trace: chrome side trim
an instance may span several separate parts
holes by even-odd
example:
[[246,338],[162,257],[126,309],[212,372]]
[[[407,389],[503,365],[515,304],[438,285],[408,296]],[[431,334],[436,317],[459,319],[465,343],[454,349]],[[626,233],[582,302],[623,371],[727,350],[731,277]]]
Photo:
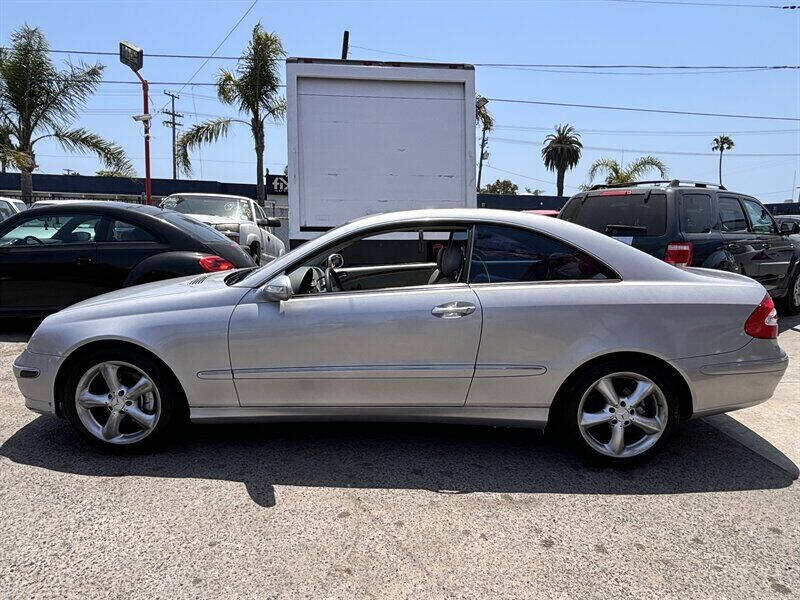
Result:
[[201,371],[196,374],[199,379],[214,380],[233,380],[233,372],[229,369],[225,369],[223,370],[211,370]]
[[703,374],[710,375],[730,375],[773,372],[780,371],[784,371],[788,365],[788,358],[785,354],[777,359],[768,359],[762,360],[733,362],[701,366],[700,370]]
[[541,375],[547,372],[547,368],[543,366],[537,365],[501,364],[484,364],[476,366],[475,378],[492,377],[515,377],[536,376]]
[[459,364],[449,365],[368,365],[346,366],[285,367],[263,368],[233,369],[233,379],[339,379],[426,378],[471,378],[475,367],[471,364]]
[[218,423],[288,421],[371,421],[469,423],[532,428],[544,428],[547,422],[549,407],[471,407],[465,406],[443,407],[370,407],[358,406],[356,407],[191,407],[190,412],[191,422],[206,423]]

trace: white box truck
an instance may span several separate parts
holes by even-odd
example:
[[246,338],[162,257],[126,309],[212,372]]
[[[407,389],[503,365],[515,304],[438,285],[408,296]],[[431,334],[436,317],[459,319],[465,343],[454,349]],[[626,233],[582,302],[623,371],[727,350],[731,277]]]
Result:
[[293,247],[332,228],[365,215],[401,210],[434,207],[475,207],[475,88],[474,69],[471,65],[385,62],[305,58],[288,58],[286,67],[289,198],[289,238]]

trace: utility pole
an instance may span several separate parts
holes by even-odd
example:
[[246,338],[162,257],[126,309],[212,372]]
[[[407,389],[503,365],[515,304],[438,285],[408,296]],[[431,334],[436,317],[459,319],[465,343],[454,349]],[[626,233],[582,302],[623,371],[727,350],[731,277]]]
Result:
[[176,142],[176,128],[183,125],[175,120],[184,116],[183,114],[175,112],[175,100],[181,98],[176,94],[165,90],[164,94],[170,97],[171,105],[171,111],[161,111],[172,118],[168,121],[163,121],[164,125],[172,128],[172,162],[173,174],[172,179],[177,180],[177,165]]
[[341,58],[342,60],[346,60],[348,56],[349,48],[349,31],[345,30],[343,33],[342,49]]

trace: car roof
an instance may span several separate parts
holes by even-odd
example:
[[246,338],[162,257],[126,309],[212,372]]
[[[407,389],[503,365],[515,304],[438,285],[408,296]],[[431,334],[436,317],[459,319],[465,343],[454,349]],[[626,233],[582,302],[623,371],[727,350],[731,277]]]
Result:
[[96,211],[105,214],[114,214],[135,212],[136,213],[154,216],[164,212],[165,210],[153,205],[145,205],[115,201],[104,201],[79,200],[73,201],[41,204],[33,207],[25,213],[29,215],[42,214],[48,214],[67,209],[71,211],[76,210]]

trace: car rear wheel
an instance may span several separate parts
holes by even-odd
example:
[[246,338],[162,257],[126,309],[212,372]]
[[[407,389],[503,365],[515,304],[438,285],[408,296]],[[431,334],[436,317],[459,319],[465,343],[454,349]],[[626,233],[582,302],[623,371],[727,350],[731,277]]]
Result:
[[134,452],[150,449],[161,441],[176,419],[176,409],[180,401],[180,393],[162,365],[143,353],[123,349],[115,351],[103,351],[87,356],[73,368],[64,388],[62,406],[65,415],[73,427],[92,444],[103,449],[118,452]]
[[786,315],[795,315],[800,314],[800,267],[798,267],[793,277],[790,281],[788,288],[788,292],[781,304],[782,313]]
[[666,441],[677,426],[679,419],[679,404],[677,396],[668,378],[651,366],[627,365],[614,362],[596,366],[585,371],[569,386],[565,413],[566,425],[576,443],[592,457],[606,463],[621,464],[638,461],[656,452]]

